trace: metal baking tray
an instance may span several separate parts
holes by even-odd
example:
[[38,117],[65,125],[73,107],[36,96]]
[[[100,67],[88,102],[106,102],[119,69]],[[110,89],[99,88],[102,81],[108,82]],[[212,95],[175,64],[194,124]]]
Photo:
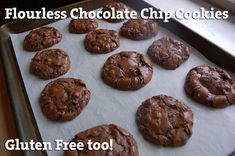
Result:
[[[7,90],[9,94],[11,101],[12,107],[17,125],[18,133],[21,141],[27,141],[31,139],[35,141],[42,141],[33,113],[26,91],[16,58],[12,44],[10,34],[20,33],[41,26],[57,21],[55,20],[20,20],[14,22],[3,25],[0,28],[0,49],[1,61],[3,62],[5,73],[7,80]],[[189,28],[184,26],[173,19],[171,19],[169,23],[165,23],[161,20],[157,20],[158,24],[162,27],[167,29],[199,51],[212,62],[235,73],[235,59],[229,52],[218,46],[210,42]],[[88,11],[96,9],[101,7],[106,4],[112,2],[109,0],[87,0],[62,7],[54,10],[64,10],[68,11],[75,7],[83,7],[84,10]],[[139,0],[121,0],[135,10],[138,11],[145,7],[154,7],[147,3],[143,1]],[[40,156],[47,155],[47,151],[23,151],[24,155],[29,156]]]

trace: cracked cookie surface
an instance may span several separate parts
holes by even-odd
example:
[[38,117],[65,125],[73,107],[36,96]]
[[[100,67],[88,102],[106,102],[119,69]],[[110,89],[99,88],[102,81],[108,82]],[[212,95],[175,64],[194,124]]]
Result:
[[196,67],[195,67],[188,72],[185,83],[185,90],[188,95],[189,96],[193,99],[199,103],[213,107],[224,107],[230,105],[235,104],[235,84],[228,73],[224,70],[218,67],[216,67],[208,65],[201,65]]
[[158,95],[144,101],[138,109],[136,115],[136,120],[138,128],[141,133],[145,139],[155,144],[165,146],[180,146],[185,144],[192,134],[193,120],[193,113],[191,109],[187,106],[178,100],[170,96],[164,95]]
[[41,93],[39,101],[41,106],[42,111],[47,118],[56,121],[66,121],[74,119],[75,117],[79,115],[84,108],[88,103],[90,99],[90,92],[86,87],[85,83],[79,79],[71,78],[60,78],[47,84],[44,89]]
[[[135,140],[131,134],[129,132],[118,126],[113,124],[108,124],[110,125],[105,124],[107,125],[100,125],[86,130],[75,135],[75,137],[70,141],[73,142],[77,143],[82,141],[85,146],[84,145],[84,150],[80,151],[75,151],[71,150],[65,151],[64,156],[138,156],[138,149],[137,144]],[[109,150],[88,150],[87,143],[88,140],[90,140],[94,143],[95,142],[103,143],[104,142],[109,142],[110,138],[111,140],[112,138],[113,142],[112,150],[108,149]]]
[[[102,8],[102,12],[106,12],[107,11],[111,13],[112,11],[111,7],[112,9],[113,7],[116,15],[117,13],[118,12],[124,12],[126,10],[131,10],[130,8],[123,3],[119,2],[114,2],[106,5]],[[126,19],[120,19],[116,17],[117,18],[112,19],[112,18],[107,19],[103,19],[105,20],[112,23],[118,23],[123,21]]]
[[122,90],[136,90],[144,86],[151,80],[153,72],[153,69],[151,61],[141,54],[136,52],[130,51],[123,51],[121,52],[113,55],[108,58],[103,67],[102,72],[102,78],[105,83],[115,88]]
[[150,38],[156,36],[158,32],[158,24],[155,22],[151,20],[137,19],[130,19],[122,25],[121,30],[121,35],[125,37],[134,40],[142,40]]
[[97,24],[96,20],[92,19],[73,19],[70,21],[69,28],[69,32],[71,33],[75,33],[80,34],[89,32],[96,29],[98,26],[98,22]]
[[98,29],[93,31],[92,31],[87,34],[85,38],[84,45],[87,51],[98,54],[107,53],[112,51],[116,49],[120,46],[119,36],[117,31],[113,30],[103,29]]
[[48,79],[57,77],[66,73],[67,73],[70,68],[71,64],[70,59],[67,53],[60,49],[46,49],[48,50],[41,51],[36,53],[32,60],[30,64],[30,72],[36,75],[42,79]]
[[23,48],[28,51],[38,51],[42,50],[46,48],[48,48],[60,42],[62,38],[62,34],[56,29],[52,27],[42,27],[31,31],[30,32],[28,35],[27,34],[23,42]]
[[190,55],[189,48],[181,42],[172,38],[168,37],[164,37],[154,42],[153,42],[151,46],[149,48],[147,53],[152,60],[154,62],[167,69],[173,70],[177,68],[184,62],[188,59]]

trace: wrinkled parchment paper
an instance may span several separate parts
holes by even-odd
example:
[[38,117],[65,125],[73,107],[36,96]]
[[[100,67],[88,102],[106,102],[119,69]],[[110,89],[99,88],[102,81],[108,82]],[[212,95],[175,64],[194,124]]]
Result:
[[[168,35],[181,40],[167,30],[161,27],[157,36],[148,40],[140,41],[134,41],[120,37],[121,46],[116,50],[107,54],[91,54],[84,49],[83,42],[86,34],[70,34],[68,31],[68,25],[71,19],[65,19],[49,25],[56,28],[62,32],[63,37],[61,42],[51,48],[61,48],[69,54],[72,64],[71,68],[68,73],[60,77],[71,77],[78,78],[84,81],[91,92],[91,98],[89,103],[79,116],[73,120],[68,122],[54,122],[49,120],[43,115],[38,102],[39,96],[45,85],[53,80],[42,80],[35,76],[29,73],[29,65],[32,58],[35,54],[34,52],[27,52],[23,50],[22,45],[24,37],[28,32],[17,34],[11,34],[14,49],[23,79],[30,102],[41,135],[44,142],[52,142],[53,145],[55,139],[61,139],[65,141],[70,141],[73,136],[79,132],[100,124],[114,123],[124,128],[132,133],[138,144],[140,156],[226,156],[235,149],[235,105],[222,109],[215,109],[200,105],[187,97],[183,88],[186,74],[192,68],[201,64],[213,64],[195,49],[186,43],[190,47],[191,55],[189,59],[176,70],[166,70],[154,64],[154,74],[152,80],[142,89],[135,91],[121,91],[112,88],[103,83],[100,76],[102,66],[108,57],[123,50],[132,50],[140,52],[146,55],[147,49],[153,41]],[[190,106],[194,113],[194,120],[193,135],[185,146],[176,148],[167,148],[154,145],[144,140],[138,130],[135,121],[135,114],[138,107],[144,100],[158,94],[166,94],[174,97],[182,101],[189,106]],[[123,23],[114,24],[103,21],[98,19],[99,28],[113,29],[118,31]],[[53,151],[48,151],[48,156],[62,156],[64,151]],[[232,74],[233,80],[235,80],[235,75]]]

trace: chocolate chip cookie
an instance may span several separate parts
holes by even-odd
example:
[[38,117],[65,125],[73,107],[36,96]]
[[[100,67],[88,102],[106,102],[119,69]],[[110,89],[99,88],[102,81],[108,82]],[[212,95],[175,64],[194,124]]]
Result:
[[135,40],[142,40],[150,38],[156,36],[158,31],[158,24],[155,22],[151,20],[137,19],[131,19],[126,22],[125,22],[121,28],[121,32],[122,36],[123,36],[130,39]]
[[[131,134],[122,128],[118,127],[119,126],[112,124],[108,124],[110,125],[100,125],[86,130],[75,135],[75,137],[70,141],[73,142],[77,143],[82,141],[85,146],[84,145],[84,150],[80,151],[71,150],[65,151],[64,156],[138,156],[138,149],[137,144],[135,140]],[[113,143],[112,149],[104,150],[89,150],[88,148],[87,141],[90,140],[94,143],[95,142],[103,143],[104,142],[110,142],[111,138]]]
[[[114,10],[116,16],[117,14],[117,12],[124,12],[126,10],[131,10],[130,8],[123,3],[119,2],[112,2],[114,3],[110,3],[104,6],[102,10],[103,14],[104,12],[108,12],[112,13],[112,7]],[[122,20],[126,20],[121,18],[115,17],[117,18],[113,18],[105,19],[104,17],[104,21],[105,20],[112,23],[118,23],[124,21]]]
[[97,20],[96,22],[94,19],[73,19],[70,21],[69,28],[69,32],[71,33],[75,33],[80,34],[89,32],[96,29],[98,26]]
[[120,46],[119,36],[117,31],[113,30],[103,29],[99,29],[92,31],[87,34],[85,38],[84,45],[87,50],[87,51],[98,54],[107,53],[112,51],[116,49]]
[[103,67],[102,74],[102,78],[105,83],[115,88],[122,90],[136,90],[144,86],[151,80],[153,72],[153,69],[151,61],[149,60],[141,54],[136,52],[130,51],[123,51],[121,52],[113,55],[108,58]]
[[74,119],[75,117],[79,115],[84,108],[88,103],[90,98],[90,92],[86,87],[85,83],[79,79],[71,78],[60,78],[47,84],[42,92],[39,100],[42,111],[47,118],[56,121],[66,121]]
[[70,63],[71,65],[70,59],[67,53],[60,49],[46,49],[48,50],[41,51],[36,53],[36,54],[33,58],[30,65],[30,72],[36,75],[42,79],[48,79],[57,77],[66,73],[67,73],[70,68]]
[[28,51],[38,51],[42,50],[46,48],[48,48],[60,42],[62,38],[62,34],[56,29],[52,27],[42,27],[31,31],[30,32],[28,35],[27,34],[23,42],[23,48]]
[[154,62],[167,69],[173,70],[177,68],[178,67],[189,58],[190,54],[189,49],[186,45],[179,41],[169,37],[164,37],[154,42],[153,42],[151,46],[149,47],[148,52],[147,52],[149,56],[153,61]]
[[213,107],[224,107],[230,105],[235,104],[235,84],[228,73],[224,70],[218,67],[216,67],[208,65],[200,65],[190,70],[187,75],[185,85],[185,90],[188,95],[189,96],[193,99],[199,103]]
[[180,146],[185,144],[192,134],[193,120],[193,113],[191,109],[187,106],[178,100],[170,96],[164,95],[158,95],[144,101],[138,109],[136,115],[136,119],[138,128],[141,133],[145,139],[155,144],[163,146]]

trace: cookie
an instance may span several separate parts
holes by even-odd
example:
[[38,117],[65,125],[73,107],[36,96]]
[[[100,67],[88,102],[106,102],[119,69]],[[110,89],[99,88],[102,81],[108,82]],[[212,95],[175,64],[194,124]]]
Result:
[[30,64],[30,72],[36,75],[42,79],[48,79],[57,77],[66,73],[67,73],[70,68],[71,64],[70,59],[67,53],[60,49],[46,49],[48,50],[41,51],[36,53],[36,54],[33,58]]
[[151,20],[137,19],[130,19],[122,25],[121,30],[121,35],[127,38],[134,40],[142,40],[150,38],[156,36],[158,31],[158,24],[155,22]]
[[[131,10],[130,8],[123,3],[119,2],[112,2],[114,3],[110,3],[106,5],[102,8],[102,12],[105,13],[103,12],[108,12],[112,13],[113,12],[112,9],[113,8],[116,16],[117,14],[117,12],[124,12],[126,10]],[[126,19],[122,19],[117,17],[115,18],[111,18],[105,19],[104,17],[104,21],[105,20],[112,23],[118,23],[123,21]]]
[[30,32],[28,35],[27,34],[23,42],[23,48],[28,51],[38,51],[42,50],[46,48],[48,48],[60,42],[62,38],[62,34],[56,29],[52,27],[42,27],[31,31]]
[[98,29],[93,31],[92,31],[87,34],[85,38],[84,45],[87,51],[98,54],[101,54],[110,52],[116,49],[120,46],[119,36],[117,31],[113,30],[103,29]]
[[188,96],[192,97],[191,98],[199,103],[213,107],[219,108],[234,104],[235,104],[235,84],[228,73],[224,70],[218,67],[216,67],[208,65],[200,65],[190,70],[187,75],[185,83],[185,90]]
[[115,88],[122,90],[136,90],[144,86],[151,80],[153,72],[153,69],[151,61],[146,58],[146,57],[139,53],[131,51],[123,51],[121,52],[113,55],[108,58],[103,67],[102,72],[102,78],[105,83]]
[[97,20],[96,22],[94,19],[73,19],[70,21],[69,28],[69,32],[71,33],[75,33],[80,34],[89,32],[96,29],[98,26]]
[[90,98],[90,92],[86,87],[85,83],[79,79],[71,78],[60,78],[47,84],[41,93],[40,99],[39,100],[42,111],[47,118],[56,121],[66,121],[74,119],[75,117],[79,115],[84,108],[88,103]]
[[164,37],[154,42],[153,42],[151,46],[149,48],[147,53],[151,59],[152,61],[166,69],[168,69],[173,70],[177,68],[189,58],[190,54],[189,49],[186,45],[179,41],[169,37]]
[[[85,146],[84,145],[84,150],[80,151],[71,150],[65,151],[64,156],[138,156],[138,149],[136,141],[130,133],[122,128],[118,127],[119,126],[112,124],[108,124],[110,125],[104,124],[106,125],[100,125],[86,130],[75,135],[75,137],[70,141],[73,142],[77,143],[82,141]],[[104,143],[102,142],[110,142],[111,138],[113,143],[112,149],[104,150],[88,150],[87,140],[91,140],[94,144],[94,142]]]
[[181,146],[185,144],[192,135],[193,119],[193,113],[191,109],[187,106],[178,100],[170,96],[164,95],[158,95],[144,101],[138,109],[136,115],[136,119],[138,128],[144,138],[148,141],[155,144],[163,146]]

